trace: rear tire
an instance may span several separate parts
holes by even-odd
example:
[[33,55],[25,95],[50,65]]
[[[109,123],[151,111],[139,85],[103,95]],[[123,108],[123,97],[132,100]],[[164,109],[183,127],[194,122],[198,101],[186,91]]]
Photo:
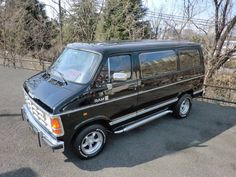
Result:
[[175,105],[173,109],[173,113],[175,117],[179,119],[186,118],[187,118],[191,110],[192,104],[192,99],[191,95],[187,94],[183,94]]
[[96,124],[84,128],[77,136],[73,144],[73,149],[80,159],[89,159],[94,157],[98,155],[103,149],[105,145],[107,136],[105,127],[101,126],[103,125]]

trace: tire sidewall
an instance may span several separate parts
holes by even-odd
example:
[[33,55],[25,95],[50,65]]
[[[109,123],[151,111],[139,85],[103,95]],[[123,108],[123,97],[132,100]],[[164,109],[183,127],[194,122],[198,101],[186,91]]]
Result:
[[[187,118],[191,110],[192,104],[192,99],[191,95],[187,94],[186,94],[182,96],[179,100],[176,106],[175,112],[178,119],[179,117],[180,119],[183,118]],[[185,100],[188,99],[189,101],[189,105],[190,103],[189,108],[186,114],[181,114],[181,110],[180,112],[181,105],[184,100]]]
[[[74,148],[73,148],[76,154],[82,159],[88,159],[94,157],[100,153],[103,149],[105,145],[106,141],[106,132],[104,127],[99,125],[94,125],[87,127],[82,130],[77,136],[74,143]],[[103,140],[102,145],[97,151],[92,154],[85,154],[82,150],[81,145],[83,140],[85,136],[89,134],[89,133],[93,131],[96,131],[101,133],[103,137]]]

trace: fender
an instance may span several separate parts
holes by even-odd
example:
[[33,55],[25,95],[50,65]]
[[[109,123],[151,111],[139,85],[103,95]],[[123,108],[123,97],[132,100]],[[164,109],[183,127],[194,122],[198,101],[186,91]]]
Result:
[[107,127],[109,131],[111,127],[110,128],[109,122],[111,121],[108,117],[104,116],[100,116],[102,115],[94,117],[93,117],[76,125],[73,130],[73,133],[71,137],[71,140],[73,140],[73,137],[78,133],[79,129],[80,129],[88,125],[93,124],[96,122],[101,123]]

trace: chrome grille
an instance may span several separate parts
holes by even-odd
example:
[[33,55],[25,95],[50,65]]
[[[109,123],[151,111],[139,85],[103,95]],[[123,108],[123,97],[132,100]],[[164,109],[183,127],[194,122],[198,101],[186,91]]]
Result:
[[37,120],[44,126],[48,129],[51,130],[51,124],[49,116],[47,115],[45,111],[32,100],[27,94],[28,93],[24,93],[25,98],[25,102],[26,104],[30,110],[30,111]]

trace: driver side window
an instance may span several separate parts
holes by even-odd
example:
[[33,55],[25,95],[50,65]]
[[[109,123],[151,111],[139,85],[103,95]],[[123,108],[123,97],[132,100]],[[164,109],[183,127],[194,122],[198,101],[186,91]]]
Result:
[[127,78],[127,80],[131,79],[131,59],[130,55],[118,55],[120,56],[115,56],[109,57],[105,65],[104,65],[102,70],[99,76],[99,80],[103,83],[113,83],[117,81],[114,81],[113,76],[116,73],[122,73],[126,74]]
[[118,56],[110,57],[108,59],[109,64],[110,62],[110,78],[111,82],[114,82],[113,78],[113,74],[116,73],[122,73],[126,74],[127,78],[127,80],[131,79],[131,59],[130,55],[120,55],[122,56]]
[[[113,78],[114,73],[122,73],[126,74],[127,78],[127,80],[131,79],[131,59],[130,55],[122,55],[118,56],[115,56],[109,57],[105,65],[104,65],[98,78],[98,81],[100,81],[100,83],[112,83],[116,82]],[[123,81],[118,81],[121,82]]]

